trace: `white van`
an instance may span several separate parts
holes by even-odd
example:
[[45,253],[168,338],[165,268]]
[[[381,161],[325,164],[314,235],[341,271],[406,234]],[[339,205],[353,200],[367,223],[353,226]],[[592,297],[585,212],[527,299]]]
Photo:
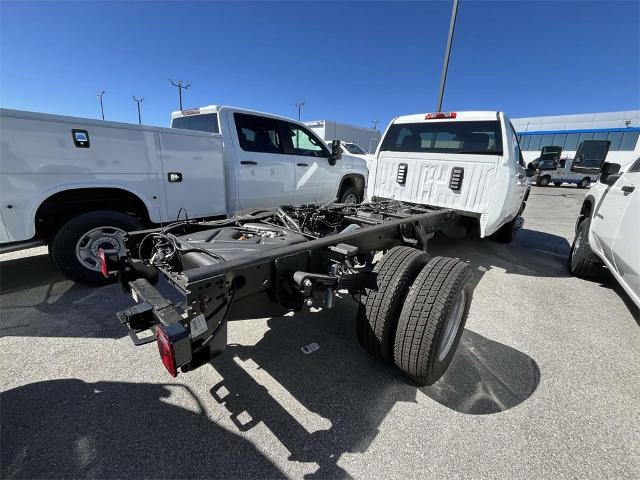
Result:
[[481,238],[494,234],[501,241],[510,242],[523,222],[521,215],[524,209],[530,186],[526,175],[534,173],[526,170],[514,128],[505,113],[492,111],[459,112],[415,114],[395,118],[387,128],[370,169],[368,193],[370,200],[394,199],[415,204],[455,209],[459,212],[463,234],[470,227],[479,226]]

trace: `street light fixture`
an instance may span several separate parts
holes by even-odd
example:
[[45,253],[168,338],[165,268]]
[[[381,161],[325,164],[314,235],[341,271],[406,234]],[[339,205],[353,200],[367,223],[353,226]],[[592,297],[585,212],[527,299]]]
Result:
[[178,88],[179,98],[179,107],[182,112],[183,109],[182,96],[182,92],[183,88],[185,90],[189,88],[191,84],[184,85],[182,80],[179,80],[177,83],[170,79],[169,78],[170,83],[174,86]]
[[103,96],[106,92],[104,91],[99,92],[96,96],[99,100],[100,104],[102,121],[103,120],[105,119],[104,115],[103,100]]
[[453,0],[452,12],[447,43],[446,47],[439,92],[437,108],[436,112],[441,112],[444,93],[449,61],[453,38],[458,8],[459,0]]
[[144,99],[142,96],[140,99],[136,99],[136,97],[134,96],[132,96],[133,100],[137,103],[137,107],[139,124],[141,124],[141,108],[140,104]]

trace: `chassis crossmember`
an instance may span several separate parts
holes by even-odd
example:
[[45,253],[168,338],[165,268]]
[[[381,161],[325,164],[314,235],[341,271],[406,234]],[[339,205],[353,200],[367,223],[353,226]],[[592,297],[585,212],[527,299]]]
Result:
[[403,246],[425,251],[430,238],[456,215],[454,211],[415,206],[395,201],[385,201],[356,205],[335,204],[302,206],[241,212],[230,219],[217,221],[182,221],[161,228],[132,232],[126,236],[127,255],[118,257],[112,252],[104,252],[104,269],[112,274],[118,272],[124,289],[132,294],[138,304],[117,314],[120,321],[128,325],[133,342],[138,345],[157,340],[163,363],[171,375],[192,370],[207,363],[224,350],[227,342],[227,324],[229,320],[273,316],[312,307],[332,308],[337,290],[346,290],[353,295],[366,296],[367,292],[378,291],[375,253]]

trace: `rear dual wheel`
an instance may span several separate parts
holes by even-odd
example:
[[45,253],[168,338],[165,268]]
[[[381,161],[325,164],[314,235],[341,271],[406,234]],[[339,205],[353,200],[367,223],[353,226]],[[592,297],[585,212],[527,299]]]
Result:
[[368,289],[358,312],[357,331],[360,344],[374,356],[394,360],[396,365],[418,383],[425,385],[432,384],[444,373],[452,359],[463,331],[472,297],[472,270],[467,264],[457,259],[445,257],[436,257],[429,259],[425,253],[409,247],[395,247],[387,253],[374,269],[377,274],[377,288]]

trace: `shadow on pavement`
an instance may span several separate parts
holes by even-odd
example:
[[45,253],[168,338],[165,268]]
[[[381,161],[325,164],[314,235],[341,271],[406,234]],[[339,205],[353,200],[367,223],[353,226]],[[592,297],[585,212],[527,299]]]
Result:
[[503,244],[489,238],[481,239],[474,234],[458,240],[436,237],[429,245],[429,253],[435,255],[452,256],[474,264],[483,272],[495,268],[503,269],[508,274],[514,274],[539,277],[565,277],[570,276],[565,266],[566,259],[570,250],[570,245],[564,237],[534,230],[522,229],[511,244]]
[[[287,477],[248,441],[210,421],[196,398],[186,387],[179,385],[135,384],[112,382],[88,383],[75,379],[38,382],[0,393],[1,411],[1,478],[285,478]],[[167,403],[167,399],[177,394],[190,396],[198,413]]]
[[99,288],[90,287],[78,284],[66,279],[59,273],[51,262],[47,254],[31,256],[8,260],[0,262],[0,301],[1,313],[0,336],[76,337],[81,338],[121,338],[127,334],[126,329],[119,325],[115,317],[115,312],[131,305],[133,301],[129,296],[123,295],[121,287],[117,284]]
[[[422,404],[421,408],[432,408],[420,392],[450,409],[467,414],[492,414],[512,408],[528,399],[536,389],[541,376],[535,361],[523,353],[466,329],[449,374],[431,386],[419,388],[389,363],[372,359],[357,343],[354,333],[355,304],[346,304],[346,299],[340,301],[338,312],[322,312],[273,318],[268,321],[270,329],[258,343],[252,346],[230,345],[224,354],[211,363],[223,379],[211,389],[212,396],[229,411],[230,417],[240,431],[246,431],[263,422],[290,452],[289,461],[317,462],[319,469],[308,478],[345,478],[349,475],[336,463],[342,454],[366,451],[378,433],[379,427],[397,402],[410,402]],[[316,341],[321,349],[307,356],[300,352],[300,347]],[[273,384],[282,386],[282,391],[273,390]],[[428,423],[428,418],[415,421]],[[270,386],[269,390],[262,384],[266,382]]]

